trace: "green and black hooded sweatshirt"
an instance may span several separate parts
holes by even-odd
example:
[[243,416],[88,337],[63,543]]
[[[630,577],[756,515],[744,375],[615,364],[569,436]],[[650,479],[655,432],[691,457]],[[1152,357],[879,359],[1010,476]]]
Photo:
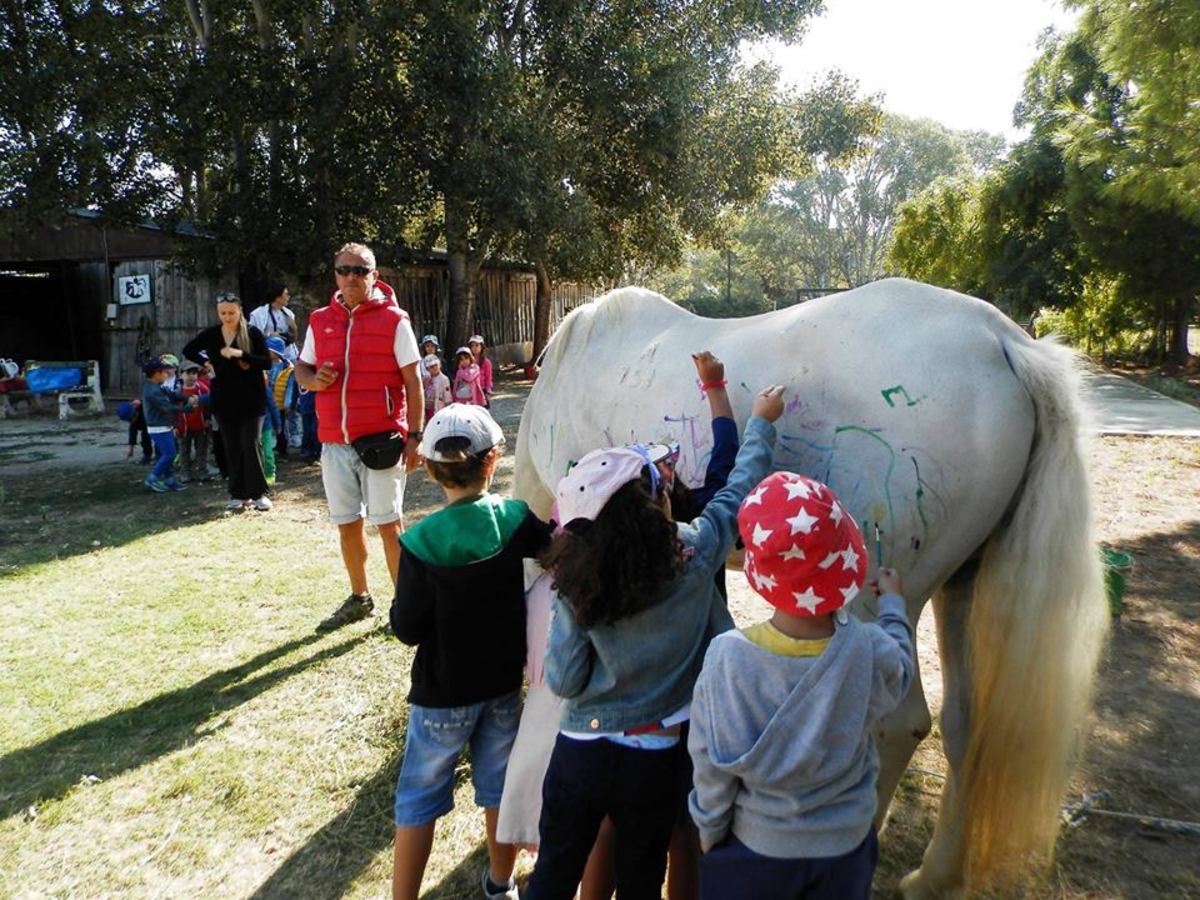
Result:
[[400,537],[402,549],[397,590],[389,615],[393,631],[402,642],[418,647],[411,674],[410,703],[438,708],[471,705],[502,696],[521,687],[526,654],[523,558],[535,558],[549,542],[553,526],[539,520],[522,501],[486,494],[453,503],[428,517]]

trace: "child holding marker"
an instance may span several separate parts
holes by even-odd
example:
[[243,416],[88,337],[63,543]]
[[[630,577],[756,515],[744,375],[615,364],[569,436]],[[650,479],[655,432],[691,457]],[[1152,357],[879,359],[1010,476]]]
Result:
[[[552,594],[547,587],[552,578],[545,574],[538,578],[527,593],[528,676],[529,688],[501,802],[498,834],[501,840],[532,849],[537,847],[542,785],[557,734],[563,703],[544,682],[544,659]],[[702,391],[708,400],[714,440],[702,487],[690,491],[675,474],[680,450],[678,443],[657,443],[644,447],[662,479],[664,497],[668,500],[670,518],[677,522],[691,522],[728,479],[738,450],[738,431],[725,386],[724,364],[707,349],[691,355]],[[680,746],[678,813],[669,856],[668,897],[678,900],[696,896],[699,846],[687,809],[687,795],[691,788],[690,763],[685,747]],[[613,889],[612,822],[604,820],[581,886],[582,898],[610,897]],[[723,567],[714,580],[724,597]],[[550,518],[560,517],[553,509]]]
[[733,473],[693,524],[676,526],[665,513],[662,478],[648,456],[634,448],[613,448],[589,452],[559,483],[556,500],[563,528],[543,558],[557,589],[545,666],[546,681],[566,701],[558,735],[544,783],[538,860],[526,894],[533,900],[573,897],[602,820],[609,815],[616,830],[615,870],[618,896],[658,897],[665,871],[667,849],[676,815],[680,724],[688,718],[693,681],[709,640],[733,624],[712,577],[734,542],[737,504],[768,469],[775,436],[773,423],[783,412],[782,387],[771,387],[757,395]]
[[879,569],[879,618],[871,625],[847,614],[845,606],[860,591],[867,571],[866,549],[859,528],[829,487],[788,471],[769,475],[743,502],[737,520],[746,548],[744,569],[751,586],[776,609],[770,620],[716,637],[709,648],[693,695],[688,746],[696,770],[689,806],[701,836],[701,898],[869,898],[878,849],[873,820],[879,762],[873,734],[880,719],[899,705],[914,673],[912,631],[906,617],[899,576],[891,569]]

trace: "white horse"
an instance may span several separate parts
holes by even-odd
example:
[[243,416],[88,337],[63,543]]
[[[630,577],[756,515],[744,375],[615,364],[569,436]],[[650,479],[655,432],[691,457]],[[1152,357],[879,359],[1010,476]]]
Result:
[[[735,414],[743,426],[754,391],[773,382],[786,385],[786,413],[779,421],[774,465],[828,482],[862,526],[873,566],[895,566],[904,577],[911,621],[916,622],[928,597],[933,599],[944,683],[942,737],[949,768],[936,827],[921,866],[901,882],[905,897],[948,896],[1022,873],[1029,864],[1048,862],[1057,832],[1060,807],[1107,625],[1081,434],[1074,354],[1049,342],[1035,342],[988,303],[926,285],[894,279],[772,313],[734,321],[701,319],[645,289],[619,289],[573,312],[556,332],[522,416],[516,454],[515,492],[544,517],[567,465],[595,447],[674,436],[682,446],[681,473],[688,483],[699,482],[711,447],[707,406],[687,354],[709,348],[725,362]],[[931,727],[920,678],[878,735],[881,758],[879,824],[915,747]],[[854,603],[859,616],[873,615],[873,599],[864,591]]]

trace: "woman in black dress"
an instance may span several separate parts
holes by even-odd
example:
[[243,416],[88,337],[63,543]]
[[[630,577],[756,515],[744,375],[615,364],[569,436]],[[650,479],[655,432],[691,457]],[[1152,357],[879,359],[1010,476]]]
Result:
[[197,361],[205,350],[215,372],[211,385],[210,401],[212,413],[217,420],[228,466],[230,498],[226,508],[237,509],[249,506],[265,511],[271,508],[263,466],[261,435],[266,406],[264,375],[270,364],[263,334],[255,327],[248,325],[238,296],[227,293],[217,295],[217,309],[220,323],[202,331],[185,346],[183,353],[186,358]]

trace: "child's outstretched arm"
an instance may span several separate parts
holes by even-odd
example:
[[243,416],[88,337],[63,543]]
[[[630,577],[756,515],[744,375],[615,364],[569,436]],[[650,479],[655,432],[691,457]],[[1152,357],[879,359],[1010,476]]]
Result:
[[704,671],[702,670],[693,694],[687,748],[694,764],[693,787],[688,799],[689,812],[699,831],[701,849],[705,852],[723,839],[728,832],[732,821],[734,801],[738,792],[738,778],[715,766],[709,752],[709,729],[712,715]]
[[698,508],[702,508],[727,482],[734,465],[739,444],[737,428],[727,390],[724,363],[708,350],[692,355],[701,387],[708,400],[712,419],[713,447],[706,470],[704,484],[692,493]]
[[907,618],[906,603],[901,595],[902,585],[899,574],[892,568],[880,568],[876,587],[879,594],[879,612],[876,624],[884,635],[875,642],[875,662],[870,713],[873,720],[880,718],[893,710],[905,696],[914,674],[914,648],[912,628]]
[[729,552],[736,537],[736,517],[738,508],[748,492],[765,476],[770,466],[775,438],[773,423],[783,414],[783,387],[776,385],[762,390],[755,398],[750,418],[747,423],[745,440],[737,455],[734,469],[727,483],[708,503],[694,522],[680,528],[695,530],[694,539],[690,542],[695,551],[694,559],[714,572]]

